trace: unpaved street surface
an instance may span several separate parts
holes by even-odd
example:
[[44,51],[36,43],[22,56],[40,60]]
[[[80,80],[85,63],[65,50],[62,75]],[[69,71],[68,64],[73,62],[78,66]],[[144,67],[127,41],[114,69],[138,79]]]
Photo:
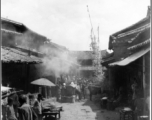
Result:
[[61,116],[60,120],[119,120],[119,114],[118,112],[110,111],[102,110],[99,105],[95,104],[92,102],[88,100],[82,100],[84,101],[73,103],[59,103],[62,107],[63,105],[63,110],[65,111],[61,112]]

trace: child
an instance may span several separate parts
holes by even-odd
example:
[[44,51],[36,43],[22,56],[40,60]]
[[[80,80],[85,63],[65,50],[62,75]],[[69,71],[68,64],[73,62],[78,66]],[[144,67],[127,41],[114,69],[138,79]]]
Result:
[[17,120],[16,115],[15,117],[15,112],[13,106],[13,99],[12,98],[8,98],[8,104],[6,108],[6,116],[7,120]]

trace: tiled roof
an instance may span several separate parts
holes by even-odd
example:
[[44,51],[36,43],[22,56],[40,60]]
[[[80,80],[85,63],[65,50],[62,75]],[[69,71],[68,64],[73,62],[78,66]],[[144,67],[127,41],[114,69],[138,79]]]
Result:
[[3,21],[5,21],[19,25],[24,25],[22,23],[14,21],[15,20],[11,20],[6,18],[1,17],[2,22]]
[[42,62],[41,59],[33,55],[31,55],[29,56],[27,52],[24,52],[20,50],[22,49],[18,49],[9,47],[1,46],[1,61],[5,63],[13,62],[14,63],[38,63]]
[[[150,24],[151,18],[149,15],[147,16],[143,19],[130,26],[115,33],[111,35],[110,34],[109,45],[109,49],[114,49],[115,44],[117,46],[121,46],[122,48],[122,45],[127,46],[128,46],[132,45],[134,41],[137,41],[137,37],[141,35],[141,34],[147,32],[147,34],[150,30],[151,25]],[[142,42],[140,41],[138,40],[138,42]],[[150,11],[149,8],[148,10]]]

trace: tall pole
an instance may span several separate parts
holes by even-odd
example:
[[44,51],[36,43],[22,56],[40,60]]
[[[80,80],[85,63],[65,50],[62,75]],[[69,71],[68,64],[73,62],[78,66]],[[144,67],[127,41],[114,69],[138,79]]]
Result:
[[[146,97],[145,90],[146,86],[145,79],[145,54],[143,57],[143,89],[144,93],[143,91],[144,95],[144,101]],[[145,112],[145,108],[146,106],[144,102],[144,104],[144,114]]]
[[91,19],[91,15],[90,14],[88,5],[87,4],[87,9],[89,16],[91,26],[93,34],[93,36],[95,36],[92,23]]
[[[100,44],[99,35],[99,25],[98,28],[98,43],[97,48],[98,46],[98,52],[97,50],[98,54],[98,59],[100,63],[100,47],[99,42]],[[99,66],[100,66],[100,65],[99,64]]]
[[100,55],[99,40],[99,25],[97,29],[98,35],[97,37],[95,36],[92,23],[91,18],[89,11],[88,5],[87,4],[87,9],[89,16],[91,27],[91,47],[93,51],[94,54],[93,65],[95,69],[95,78],[99,80],[100,78],[99,74],[100,72]]

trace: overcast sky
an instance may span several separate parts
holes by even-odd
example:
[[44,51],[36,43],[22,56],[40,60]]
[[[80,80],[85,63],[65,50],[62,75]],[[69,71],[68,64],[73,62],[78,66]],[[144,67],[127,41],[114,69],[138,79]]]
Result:
[[1,16],[10,19],[20,22],[26,25],[27,27],[36,32],[47,37],[56,43],[64,46],[71,50],[90,50],[90,35],[91,27],[89,17],[86,6],[88,5],[91,16],[94,31],[97,35],[97,28],[99,25],[100,31],[99,35],[100,37],[100,49],[108,49],[109,34],[110,35],[120,30],[137,22],[146,16],[147,12],[147,8],[150,4],[150,0],[1,0]]

